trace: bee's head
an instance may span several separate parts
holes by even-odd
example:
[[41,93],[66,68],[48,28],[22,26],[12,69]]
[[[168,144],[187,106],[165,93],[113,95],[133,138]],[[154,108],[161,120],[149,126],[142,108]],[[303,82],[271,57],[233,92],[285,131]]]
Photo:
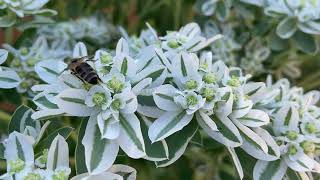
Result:
[[82,61],[82,58],[74,58],[70,60],[69,59],[68,68],[69,69],[73,69],[79,65]]

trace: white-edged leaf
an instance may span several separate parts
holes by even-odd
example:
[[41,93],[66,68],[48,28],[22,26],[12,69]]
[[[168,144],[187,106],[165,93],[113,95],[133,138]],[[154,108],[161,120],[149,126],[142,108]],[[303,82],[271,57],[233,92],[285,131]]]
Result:
[[162,85],[158,87],[154,90],[153,95],[154,101],[157,106],[158,107],[163,110],[168,111],[177,111],[181,110],[181,107],[177,105],[174,101],[174,96],[175,96],[177,91],[179,91],[176,88],[169,84],[165,84],[167,85]]
[[123,55],[119,56],[116,56],[114,59],[114,63],[113,68],[118,69],[116,70],[125,76],[130,78],[134,78],[134,77],[136,73],[136,65],[134,61],[135,60],[128,56],[124,56]]
[[143,158],[151,161],[159,161],[166,160],[168,157],[169,156],[168,147],[165,141],[165,140],[160,141],[158,142],[152,143],[148,136],[148,129],[152,122],[146,117],[145,117],[142,115],[137,116],[139,117],[141,124],[141,129],[145,144],[146,154],[147,155]]
[[9,133],[16,131],[22,133],[24,132],[26,127],[29,126],[34,128],[39,131],[40,131],[41,126],[39,121],[36,121],[31,118],[31,116],[34,112],[32,109],[24,105],[22,105],[18,107],[12,116],[9,126],[8,131],[9,129]]
[[56,94],[51,94],[44,92],[42,92],[38,94],[33,98],[33,101],[39,108],[44,109],[58,109],[58,108],[57,104],[53,102],[54,100],[53,96]]
[[278,127],[287,126],[291,129],[295,129],[298,125],[300,119],[299,117],[299,113],[297,109],[294,105],[288,104],[284,104],[277,112],[274,116],[274,120],[273,121],[275,127]]
[[244,84],[243,89],[245,95],[249,96],[251,101],[254,103],[258,102],[264,98],[263,94],[266,90],[266,86],[265,83],[261,82],[252,82]]
[[196,121],[191,121],[191,123],[190,123],[181,130],[172,135],[165,139],[168,146],[169,151],[169,155],[168,159],[163,161],[159,161],[155,162],[157,167],[165,167],[170,165],[180,158],[184,153],[187,147],[193,136],[194,136],[198,129],[198,126]]
[[217,107],[216,111],[219,116],[227,116],[231,114],[232,113],[233,101],[234,98],[233,97],[232,89],[228,87],[224,87],[219,90],[221,92],[222,96],[222,101],[217,103]]
[[121,38],[118,42],[116,48],[116,55],[127,54],[128,56],[129,52],[129,49],[127,41],[123,38]]
[[61,135],[57,135],[55,139],[53,140],[48,152],[47,163],[46,165],[47,169],[54,171],[63,168],[69,168],[69,151],[68,144],[65,140]]
[[74,116],[90,116],[94,109],[87,106],[86,106],[85,102],[85,98],[87,95],[87,91],[80,89],[67,89],[63,91],[57,96],[57,104],[59,108],[60,109],[64,110],[67,113]]
[[268,161],[266,161],[258,160],[254,166],[253,175],[254,180],[268,179],[269,180],[278,180],[283,178],[286,172],[287,168],[287,166],[284,160]]
[[28,165],[32,165],[34,162],[34,156],[33,145],[32,147],[33,142],[30,138],[30,137],[14,131],[10,134],[5,145],[5,158],[7,161],[7,162],[11,161],[15,161],[19,159],[25,162],[27,166]]
[[61,61],[51,60],[44,60],[42,61],[41,61],[35,65],[35,71],[42,80],[50,84],[56,82],[61,72],[66,69],[67,65],[67,64]]
[[110,139],[115,139],[119,137],[120,131],[120,126],[119,121],[115,119],[113,115],[109,114],[106,117],[103,113],[99,113],[97,117],[97,122],[101,133],[103,138]]
[[276,29],[277,35],[284,39],[288,39],[289,38],[296,32],[297,28],[297,19],[292,17],[288,17],[284,19],[278,24],[278,25]]
[[308,171],[312,171],[314,169],[315,165],[315,160],[307,155],[303,153],[298,159],[294,161],[290,159],[290,158],[286,156],[284,159],[287,165],[292,169],[299,172]]
[[252,109],[244,116],[239,118],[235,118],[238,120],[243,124],[246,126],[251,127],[259,127],[268,124],[270,121],[269,117],[267,113],[261,110],[253,109]]
[[160,117],[153,122],[153,123],[150,127],[148,133],[149,139],[153,142],[159,141],[167,137],[180,130],[188,124],[189,124],[193,117],[193,115],[188,115],[183,109],[182,111],[170,112],[166,112]]
[[259,158],[260,160],[269,161],[273,161],[279,158],[280,156],[280,148],[274,139],[269,133],[268,131],[262,128],[254,128],[253,130],[265,141],[268,147],[268,153],[261,153],[259,154]]
[[196,112],[196,118],[198,123],[203,130],[207,132],[215,131],[219,131],[216,124],[215,123],[207,114],[201,111],[200,110],[197,114]]
[[141,94],[137,96],[138,104],[137,112],[138,112],[143,115],[148,117],[155,118],[159,118],[165,111],[162,110],[158,108],[154,101],[152,94],[148,95],[150,94],[143,95],[145,94]]
[[156,65],[152,67],[144,69],[135,75],[135,76],[132,80],[133,84],[137,84],[144,79],[149,78],[153,79],[152,80],[152,84],[151,82],[150,88],[155,87],[162,85],[162,84],[167,76],[167,71],[165,67],[161,65]]
[[237,128],[228,117],[221,116],[215,115],[211,115],[210,117],[215,123],[219,131],[206,131],[206,132],[210,137],[223,144],[230,147],[237,147],[241,145],[243,141],[239,132]]
[[72,57],[74,58],[78,58],[86,56],[88,56],[87,48],[86,47],[84,43],[80,42],[79,42],[74,46],[73,53]]
[[143,89],[145,89],[149,87],[149,86],[152,82],[152,78],[147,78],[145,79],[144,79],[137,84],[132,88],[132,92],[136,95],[139,95]]
[[161,63],[163,65],[168,68],[169,72],[172,72],[173,68],[171,64],[167,58],[166,58],[165,54],[164,54],[162,49],[158,48],[155,48],[154,50],[157,57]]
[[228,150],[232,158],[234,164],[237,170],[238,174],[241,180],[242,178],[243,180],[244,175],[240,161],[238,158],[238,157],[234,149],[229,147],[227,147]]
[[4,67],[0,67],[1,71],[0,69],[0,88],[3,88],[8,89],[16,87],[20,84],[21,80],[17,73],[14,71],[8,68]]
[[124,114],[120,113],[119,116],[120,123],[121,127],[119,139],[118,137],[117,141],[121,148],[129,157],[134,158],[140,158],[146,155],[145,152],[145,146],[142,134],[139,120],[136,116],[135,114]]
[[70,179],[73,180],[123,180],[122,176],[118,175],[119,174],[114,174],[110,172],[102,172],[102,173],[95,175],[89,175],[89,173],[86,173],[78,175]]
[[123,177],[123,180],[136,180],[137,173],[135,169],[129,166],[120,164],[116,164],[112,166],[108,171],[113,173],[116,174],[117,174]]
[[88,122],[84,136],[82,140],[82,143],[85,149],[85,159],[86,165],[88,170],[91,175],[96,175],[101,173],[105,171],[111,167],[115,160],[118,153],[119,147],[118,143],[116,141],[105,139],[103,139],[98,126],[96,116],[91,116]]
[[174,56],[174,62],[173,60],[172,66],[176,68],[175,69],[172,73],[174,77],[179,78],[190,76],[197,74],[198,67],[199,67],[198,63],[194,60],[192,55],[185,52],[183,53],[177,54],[175,58]]
[[259,159],[261,154],[267,154],[268,152],[268,147],[265,141],[257,134],[249,128],[245,126],[236,120],[233,120],[234,124],[239,128],[239,131],[243,140],[243,142],[241,146],[242,149],[250,155],[258,159]]
[[4,49],[0,49],[0,64],[1,64],[5,62],[8,56],[8,51]]
[[50,119],[56,117],[65,116],[67,115],[63,110],[59,109],[43,109],[45,110],[40,110],[33,113],[31,117],[32,119],[40,121],[41,120],[45,120]]

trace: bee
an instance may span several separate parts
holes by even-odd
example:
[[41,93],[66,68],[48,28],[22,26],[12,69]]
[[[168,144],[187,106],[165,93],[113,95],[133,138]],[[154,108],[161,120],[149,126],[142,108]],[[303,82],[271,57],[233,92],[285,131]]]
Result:
[[98,84],[98,83],[100,80],[96,72],[87,62],[88,61],[92,61],[91,59],[86,56],[84,57],[83,57],[71,59],[71,62],[69,63],[67,68],[72,72],[70,73],[74,75],[84,82],[86,82],[93,85]]

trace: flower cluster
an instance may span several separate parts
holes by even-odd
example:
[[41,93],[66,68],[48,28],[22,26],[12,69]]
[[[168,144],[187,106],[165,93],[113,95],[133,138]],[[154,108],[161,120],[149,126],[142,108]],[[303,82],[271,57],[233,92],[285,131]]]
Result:
[[[21,61],[18,67],[25,68],[21,71],[34,72],[42,84],[32,84],[33,101],[37,107],[37,112],[25,109],[21,114],[23,107],[17,109],[16,113],[22,120],[13,119],[9,126],[10,134],[4,145],[6,149],[5,156],[8,166],[8,172],[3,176],[9,179],[13,176],[28,179],[66,179],[70,173],[67,158],[59,157],[60,153],[67,155],[68,147],[65,141],[66,136],[59,136],[59,129],[55,134],[50,147],[44,148],[39,157],[37,146],[41,143],[43,133],[50,122],[48,120],[41,129],[40,121],[67,116],[82,117],[75,157],[77,175],[71,179],[102,179],[107,178],[120,179],[124,176],[135,180],[136,174],[135,169],[122,165],[113,165],[121,148],[124,153],[132,158],[154,161],[157,167],[164,167],[173,163],[182,156],[192,138],[197,132],[226,146],[231,155],[240,177],[244,176],[235,148],[239,148],[257,160],[253,173],[254,179],[259,179],[266,174],[272,179],[284,176],[288,167],[297,172],[319,172],[319,166],[317,162],[319,138],[319,107],[315,106],[319,96],[318,92],[303,93],[302,89],[290,86],[287,80],[280,80],[276,84],[250,81],[251,75],[243,73],[242,69],[237,67],[228,67],[220,58],[222,53],[230,53],[237,49],[236,42],[232,41],[234,35],[230,29],[222,30],[230,33],[227,38],[232,47],[221,41],[218,27],[210,32],[213,36],[206,38],[196,23],[189,23],[178,31],[170,31],[160,38],[152,27],[142,33],[139,38],[127,36],[126,31],[121,33],[126,37],[119,40],[114,50],[98,49],[91,56],[85,44],[81,42],[76,43],[72,52],[61,47],[51,48],[45,38],[40,37],[32,47],[16,50],[7,46]],[[270,50],[262,39],[257,38],[251,40],[245,48],[245,55],[242,66],[251,70],[245,62],[256,61],[252,66],[269,58]],[[18,150],[12,155],[10,150],[19,148],[29,156],[21,155]],[[71,55],[72,59],[68,64],[60,60]],[[216,50],[207,51],[209,45]],[[220,55],[218,50],[225,46]],[[16,129],[14,124],[18,124]]]
[[[47,119],[56,116],[67,116],[90,117],[84,125],[84,132],[81,142],[85,150],[85,161],[89,176],[100,175],[110,168],[114,162],[120,147],[130,158],[142,158],[154,161],[158,167],[168,166],[178,159],[184,152],[188,143],[200,126],[206,135],[228,147],[229,152],[238,160],[234,148],[239,147],[252,156],[262,162],[274,162],[282,156],[283,148],[277,144],[279,139],[273,137],[263,126],[270,124],[269,114],[272,119],[277,107],[270,105],[271,100],[270,96],[279,91],[273,91],[267,96],[265,83],[249,81],[250,75],[244,75],[240,68],[233,67],[229,68],[221,61],[214,62],[212,53],[207,51],[200,51],[219,37],[207,39],[201,36],[200,29],[197,24],[191,23],[182,28],[177,32],[169,32],[165,37],[159,37],[153,32],[154,43],[142,46],[134,53],[130,53],[130,44],[124,39],[120,39],[115,51],[97,50],[92,60],[88,56],[86,46],[82,43],[77,43],[73,51],[73,58],[82,58],[87,66],[91,66],[94,71],[83,72],[78,69],[66,71],[49,81],[42,79],[49,84],[36,85],[32,88],[37,94],[33,100],[39,109],[31,117],[35,119]],[[84,73],[97,75],[97,82],[91,83]],[[244,176],[240,165],[236,163],[240,176]],[[261,46],[256,42],[252,42],[253,46]],[[48,62],[47,67],[54,66]],[[102,149],[98,152],[93,150]],[[156,154],[154,149],[158,149]],[[283,107],[281,102],[279,106]]]
[[92,43],[101,46],[105,45],[113,39],[113,37],[117,35],[117,31],[114,26],[106,22],[106,20],[101,17],[93,16],[92,17],[78,18],[80,19],[70,21],[60,22],[55,24],[51,24],[39,27],[37,30],[37,34],[40,36],[45,36],[48,40],[55,41],[59,41],[64,44],[70,49],[75,45],[77,41],[86,41],[91,44]]
[[[16,49],[8,44],[3,45],[9,52],[13,54],[14,57],[10,64],[10,67],[17,72],[22,81],[17,88],[18,93],[23,93],[27,92],[31,97],[32,95],[30,89],[33,85],[37,84],[41,81],[38,76],[46,76],[46,74],[51,74],[57,76],[65,67],[62,66],[60,62],[65,58],[70,56],[71,52],[66,49],[64,44],[60,44],[57,40],[49,44],[47,40],[43,35],[37,38],[32,46],[28,48],[23,46],[18,49]],[[52,67],[46,67],[46,62],[54,62],[57,64]],[[51,80],[47,76],[46,82]]]
[[57,14],[57,12],[53,10],[49,9],[42,9],[43,6],[48,3],[49,0],[25,0],[21,1],[13,0],[1,0],[0,3],[0,10],[4,13],[1,13],[0,27],[9,27],[15,24],[16,22],[16,15],[17,17],[22,18],[29,15],[41,15],[52,16]]
[[290,84],[287,79],[282,79],[273,84],[269,78],[268,85],[261,91],[266,91],[261,95],[269,98],[259,102],[258,107],[269,113],[269,114],[273,123],[268,125],[273,136],[280,148],[281,156],[279,160],[273,162],[257,161],[254,170],[254,175],[258,179],[266,171],[268,166],[273,165],[278,168],[276,172],[270,173],[270,177],[275,176],[279,178],[283,177],[288,167],[295,171],[302,172],[319,172],[320,165],[316,160],[319,155],[319,127],[320,129],[319,118],[320,109],[316,105],[320,97],[318,91],[312,91],[304,94],[302,88],[294,87],[290,87]]
[[[320,34],[320,25],[318,21],[320,18],[320,2],[313,0],[297,0],[293,1],[283,0],[269,0],[265,1],[258,1],[258,3],[252,3],[263,7],[266,15],[276,19],[280,21],[276,29],[278,35],[282,38],[286,39],[291,37],[298,30],[308,34]],[[248,1],[249,4],[253,2]]]

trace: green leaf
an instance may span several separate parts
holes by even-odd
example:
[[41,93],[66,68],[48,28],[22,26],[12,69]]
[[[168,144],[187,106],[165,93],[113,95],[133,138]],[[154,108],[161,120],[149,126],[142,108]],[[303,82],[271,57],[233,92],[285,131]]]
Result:
[[230,140],[234,142],[240,143],[240,141],[238,137],[226,126],[218,116],[213,115],[212,117],[211,115],[211,118],[216,124],[220,133],[225,137]]
[[31,116],[34,111],[30,108],[24,105],[22,105],[18,107],[12,116],[9,126],[8,130],[9,132],[10,133],[14,131],[16,131],[22,133],[23,133],[26,126],[30,126],[36,128],[40,128],[40,122],[32,119]]
[[142,95],[138,95],[137,98],[139,105],[146,106],[152,106],[156,107],[156,104],[155,103],[152,95],[148,96]]
[[124,115],[120,113],[119,116],[120,123],[124,129],[127,133],[131,140],[132,140],[139,150],[144,151],[144,147],[138,136],[136,135],[135,131],[129,122],[127,122],[131,119],[127,119]]
[[85,101],[82,99],[75,98],[65,97],[60,97],[61,100],[62,98],[62,100],[74,103],[78,104],[85,105]]
[[182,111],[174,117],[170,122],[170,123],[165,126],[157,135],[155,139],[157,139],[161,137],[167,133],[178,124],[179,121],[186,115],[186,111]]
[[277,35],[284,39],[288,39],[289,38],[296,32],[297,28],[297,20],[296,18],[288,17],[284,19],[283,19],[278,25],[276,29]]
[[37,102],[39,107],[40,106],[39,104],[41,104],[41,105],[46,107],[46,108],[53,109],[58,109],[58,106],[55,104],[49,101],[45,95],[37,97],[36,96],[33,100],[37,105]]
[[85,133],[86,127],[88,122],[88,118],[83,118],[81,122],[80,128],[78,134],[77,143],[75,151],[75,165],[76,173],[77,175],[88,172],[85,162],[85,150],[83,144],[81,143]]
[[69,137],[73,130],[73,128],[69,127],[63,127],[59,129],[50,134],[45,138],[39,141],[39,142],[35,147],[35,154],[41,153],[43,149],[49,149],[50,146],[52,142],[58,134],[62,136],[66,139]]
[[167,160],[161,161],[157,161],[156,163],[157,167],[164,167],[169,165],[173,163],[181,157],[186,149],[188,144],[198,129],[198,125],[196,120],[192,120],[190,123],[181,130],[168,137],[165,139],[169,149],[169,157]]
[[289,48],[289,41],[286,39],[282,39],[277,35],[275,31],[272,31],[269,35],[269,43],[268,43],[270,48],[273,50],[278,51],[284,50]]
[[11,12],[7,13],[9,14],[0,17],[0,27],[8,27],[13,26],[16,22],[16,17],[15,13]]
[[32,13],[37,15],[49,17],[54,16],[58,14],[57,11],[50,9],[42,9],[38,10]]
[[4,155],[5,147],[3,143],[0,143],[0,159],[5,159]]
[[138,116],[140,121],[142,134],[144,139],[145,146],[145,150],[147,155],[147,158],[146,159],[154,161],[159,161],[164,160],[168,158],[168,148],[166,143],[164,140],[153,143],[151,141],[148,136],[148,127],[150,126],[146,125],[149,123],[150,125],[151,121],[141,115],[139,116]]
[[297,31],[293,36],[293,42],[297,45],[298,49],[304,52],[304,53],[313,54],[317,53],[317,52],[319,48],[316,39],[313,35],[307,34],[301,31]]
[[128,67],[128,62],[127,58],[124,58],[124,59],[121,66],[121,72],[123,75],[127,75]]

